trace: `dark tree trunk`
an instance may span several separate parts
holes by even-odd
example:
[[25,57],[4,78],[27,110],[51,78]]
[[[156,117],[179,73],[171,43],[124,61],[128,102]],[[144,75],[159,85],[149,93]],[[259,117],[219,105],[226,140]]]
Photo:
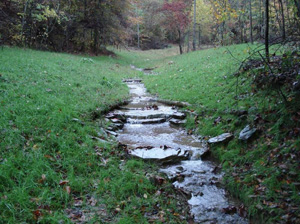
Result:
[[182,41],[182,34],[180,29],[178,29],[179,41],[178,39],[179,46],[180,54],[183,54]]
[[94,30],[94,43],[93,50],[96,56],[97,54],[98,56],[98,32],[99,34],[97,27],[95,27]]
[[199,23],[199,27],[198,30],[199,28],[198,39],[198,47],[200,50],[201,44],[201,27]]
[[220,30],[221,40],[221,45],[224,46],[224,32],[225,26],[225,22],[224,20],[221,24]]
[[265,0],[265,52],[268,63],[269,61],[269,0]]
[[294,0],[294,2],[296,6],[297,10],[297,15],[299,19],[300,17],[300,1],[298,0]]
[[252,0],[249,0],[249,5],[250,19],[250,39],[252,45],[253,43],[253,27],[252,12]]
[[196,49],[196,0],[194,0],[194,17],[193,32],[193,51],[197,50]]
[[284,8],[282,0],[279,0],[281,13],[282,19],[282,37],[284,41],[286,38],[286,26],[285,21]]
[[[276,6],[276,0],[274,0],[274,7],[276,15],[276,19],[277,19],[280,30],[282,33],[282,26],[281,22],[279,18],[279,14]],[[275,24],[275,21],[274,22]]]
[[187,54],[190,50],[190,29],[187,33],[188,37],[187,35]]

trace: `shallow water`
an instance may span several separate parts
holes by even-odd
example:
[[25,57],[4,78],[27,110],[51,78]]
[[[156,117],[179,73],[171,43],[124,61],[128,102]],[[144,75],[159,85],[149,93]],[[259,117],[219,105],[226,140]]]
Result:
[[210,161],[201,161],[201,155],[207,150],[206,144],[193,135],[188,135],[184,129],[170,124],[169,119],[184,119],[184,114],[176,110],[176,108],[156,102],[147,92],[143,84],[138,82],[128,82],[131,96],[131,102],[127,105],[118,110],[113,111],[112,114],[124,117],[126,121],[123,129],[119,131],[118,140],[122,143],[127,145],[131,155],[147,160],[148,159],[155,161],[164,161],[164,159],[169,159],[168,165],[174,159],[177,163],[161,167],[161,172],[164,173],[172,180],[175,187],[181,189],[191,195],[189,202],[191,212],[194,216],[195,222],[200,223],[248,223],[248,220],[238,215],[238,212],[227,212],[230,206],[234,207],[238,211],[239,205],[227,195],[221,184],[223,174],[219,172],[215,172],[217,165]]

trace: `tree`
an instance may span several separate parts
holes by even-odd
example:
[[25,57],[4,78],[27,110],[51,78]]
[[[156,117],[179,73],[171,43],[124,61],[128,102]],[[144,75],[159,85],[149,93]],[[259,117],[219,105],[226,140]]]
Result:
[[250,40],[253,45],[253,24],[252,9],[252,0],[249,0],[249,13],[250,27]]
[[168,3],[170,2],[165,2],[162,8],[162,10],[165,14],[166,17],[165,26],[170,32],[177,32],[178,36],[178,42],[180,53],[181,54],[183,54],[183,40],[185,36],[185,33],[186,29],[190,23],[189,10],[191,5],[191,1],[175,0],[175,1]]
[[268,62],[269,60],[269,0],[265,0],[265,52],[267,60]]
[[196,0],[194,0],[194,5],[193,3],[194,9],[194,14],[193,19],[194,17],[193,26],[193,51],[197,50],[196,49]]

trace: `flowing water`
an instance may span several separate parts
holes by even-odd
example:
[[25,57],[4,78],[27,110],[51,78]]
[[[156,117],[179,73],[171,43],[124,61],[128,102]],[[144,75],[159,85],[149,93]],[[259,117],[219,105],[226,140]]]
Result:
[[118,133],[118,140],[122,143],[127,145],[131,155],[137,157],[159,163],[161,166],[161,172],[164,173],[172,180],[175,187],[190,195],[189,203],[191,212],[196,223],[237,223],[241,224],[248,223],[248,220],[240,216],[241,210],[238,204],[227,195],[225,190],[221,186],[222,173],[217,171],[217,165],[210,161],[204,161],[200,158],[207,150],[206,144],[193,135],[188,135],[187,132],[176,124],[184,123],[185,114],[179,111],[174,107],[165,105],[157,102],[152,96],[148,94],[143,84],[138,80],[126,80],[127,84],[130,88],[131,102],[127,105],[110,113],[108,116],[114,123],[120,126],[121,120],[125,123],[123,128]]

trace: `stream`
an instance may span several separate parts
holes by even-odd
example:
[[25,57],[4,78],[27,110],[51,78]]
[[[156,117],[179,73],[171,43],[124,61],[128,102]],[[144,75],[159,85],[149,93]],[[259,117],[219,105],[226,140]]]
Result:
[[189,135],[180,125],[184,123],[185,113],[179,111],[175,107],[160,103],[148,93],[141,80],[124,80],[130,89],[131,99],[129,104],[111,112],[107,117],[115,126],[120,128],[118,132],[118,141],[126,145],[131,155],[146,160],[156,162],[160,165],[160,172],[165,173],[173,183],[174,186],[190,196],[188,203],[190,206],[190,211],[193,216],[196,223],[237,223],[241,224],[250,222],[242,217],[243,207],[230,197],[222,187],[221,183],[223,174],[217,164],[212,161],[201,159],[208,149],[206,143],[202,141],[197,137],[193,135]]

